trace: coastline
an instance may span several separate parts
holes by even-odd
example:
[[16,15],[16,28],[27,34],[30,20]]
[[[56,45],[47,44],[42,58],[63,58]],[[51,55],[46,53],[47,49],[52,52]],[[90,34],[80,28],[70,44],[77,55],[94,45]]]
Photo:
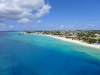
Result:
[[50,35],[48,35],[40,34],[42,35],[51,37],[56,39],[63,40],[64,41],[73,43],[85,46],[93,48],[100,49],[100,45],[89,44],[85,42],[83,42],[76,40],[69,39],[62,37]]
[[[100,49],[100,43],[99,45],[89,44],[88,43],[77,40],[74,40],[63,37],[55,36],[51,35],[39,34],[40,35],[51,37],[57,39],[64,41],[73,43],[84,46],[93,48]],[[33,34],[38,34],[36,33],[30,33]],[[28,34],[26,33],[25,33],[23,34]]]

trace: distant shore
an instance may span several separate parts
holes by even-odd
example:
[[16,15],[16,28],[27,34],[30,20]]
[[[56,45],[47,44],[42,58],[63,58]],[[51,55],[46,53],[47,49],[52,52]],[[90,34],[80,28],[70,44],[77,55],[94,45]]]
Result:
[[67,38],[57,36],[49,35],[44,35],[47,36],[61,40],[74,43],[77,44],[89,47],[94,48],[100,49],[100,45],[89,44],[85,42],[82,42],[78,40],[67,39]]
[[[56,39],[62,40],[68,42],[70,42],[81,45],[93,48],[100,49],[100,44],[98,45],[92,44],[88,44],[88,43],[77,40],[74,40],[63,37],[51,35],[39,34],[40,35],[48,36]],[[31,33],[34,34],[38,34],[36,33]],[[27,34],[26,32],[25,34]]]

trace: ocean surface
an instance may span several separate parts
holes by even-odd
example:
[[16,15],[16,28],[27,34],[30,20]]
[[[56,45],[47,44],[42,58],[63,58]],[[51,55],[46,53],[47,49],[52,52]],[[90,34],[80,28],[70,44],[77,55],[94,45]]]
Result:
[[67,42],[60,40],[47,36],[35,34],[26,34],[22,35],[18,34],[23,32],[0,32],[0,75],[100,75],[100,49],[97,49],[83,46],[68,42]]

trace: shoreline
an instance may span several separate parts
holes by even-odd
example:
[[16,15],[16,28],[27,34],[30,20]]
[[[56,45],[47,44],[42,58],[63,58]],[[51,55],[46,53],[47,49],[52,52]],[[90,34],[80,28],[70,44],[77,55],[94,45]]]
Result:
[[[41,35],[50,37],[61,40],[67,42],[69,42],[80,45],[93,48],[100,49],[100,43],[99,45],[89,44],[85,42],[82,42],[78,40],[74,40],[63,37],[55,36],[51,35],[39,34],[37,35]],[[34,34],[38,34],[36,33],[31,33]],[[25,34],[26,34],[26,33],[25,32]]]
[[76,40],[69,39],[62,37],[50,35],[48,35],[40,34],[42,35],[51,37],[57,39],[64,41],[73,43],[78,44],[80,45],[89,47],[93,48],[100,49],[100,45],[89,44],[85,42],[83,42]]

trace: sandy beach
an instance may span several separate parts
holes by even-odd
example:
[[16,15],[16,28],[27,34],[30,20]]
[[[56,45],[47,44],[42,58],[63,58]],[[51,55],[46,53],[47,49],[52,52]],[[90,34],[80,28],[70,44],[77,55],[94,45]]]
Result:
[[[53,38],[65,41],[70,42],[81,45],[93,48],[100,49],[100,45],[88,44],[88,43],[77,40],[68,39],[63,37],[56,36],[50,35],[38,34],[40,35],[48,36]],[[33,34],[37,34],[38,33],[31,33]]]
[[47,36],[52,37],[57,39],[65,41],[70,42],[81,45],[89,47],[96,48],[100,49],[100,45],[89,44],[87,43],[76,40],[69,39],[62,37],[50,35],[44,35]]

